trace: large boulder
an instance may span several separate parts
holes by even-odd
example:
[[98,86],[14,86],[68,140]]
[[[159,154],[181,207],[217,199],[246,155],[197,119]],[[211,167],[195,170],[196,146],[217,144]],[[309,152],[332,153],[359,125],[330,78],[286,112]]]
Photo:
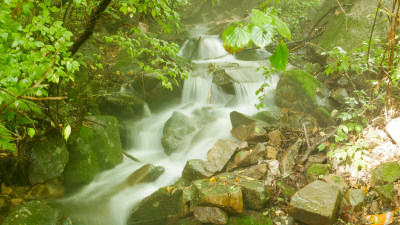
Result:
[[155,181],[156,179],[164,173],[165,169],[164,167],[160,166],[155,166],[151,164],[146,164],[143,166],[135,171],[125,179],[123,183],[128,186],[133,186],[137,184],[151,182]]
[[237,127],[232,129],[231,132],[232,136],[241,141],[266,142],[267,140],[266,130],[265,132],[264,127],[264,123],[255,122],[248,125],[241,125]]
[[313,115],[320,123],[327,124],[331,120],[329,112],[328,112],[331,108],[329,104],[329,92],[327,88],[321,83],[308,73],[304,71],[298,70],[291,70],[281,77],[281,78],[277,85],[276,90],[275,100],[277,105],[283,108],[290,108]]
[[31,184],[33,185],[44,182],[62,175],[69,158],[69,153],[65,143],[60,139],[55,140],[49,140],[41,141],[35,144],[32,149],[31,153],[31,157],[29,169],[29,179]]
[[[232,128],[235,128],[242,125],[249,125],[253,123],[258,122],[264,126],[267,126],[268,124],[257,118],[250,116],[244,114],[236,111],[232,111],[230,114],[230,119],[232,126]],[[262,114],[258,115],[263,118]]]
[[59,217],[58,211],[54,209],[47,204],[43,202],[39,201],[32,201],[16,207],[9,213],[7,218],[3,221],[2,225],[52,225],[56,224]]
[[271,196],[263,182],[248,180],[240,180],[239,185],[241,188],[243,195],[244,204],[246,208],[258,210],[262,209]]
[[291,199],[289,207],[289,214],[296,219],[306,224],[313,225],[325,225],[332,224],[336,215],[340,203],[341,195],[340,190],[335,186],[326,183],[322,181],[317,180],[295,193]]
[[196,206],[194,207],[193,208],[193,212],[195,217],[198,221],[202,223],[221,224],[227,224],[228,217],[227,215],[224,211],[217,207],[208,207]]
[[302,139],[299,139],[285,151],[281,159],[281,171],[284,177],[285,176],[289,174],[290,174],[295,165],[297,156],[298,156],[299,150],[301,146],[303,141]]
[[207,161],[202,160],[198,159],[193,159],[187,161],[185,166],[182,172],[182,177],[191,181],[194,180],[208,178],[212,176],[216,171],[216,169],[214,165]]
[[229,212],[241,214],[244,210],[243,203],[243,198],[241,189],[237,186],[233,184],[228,184],[219,180],[211,181],[213,180],[208,181],[202,180],[197,180],[192,182],[192,193],[191,197],[193,205],[198,206],[213,206],[221,208]]
[[70,186],[85,184],[90,182],[98,172],[112,168],[121,162],[123,157],[121,144],[118,127],[118,122],[116,118],[111,116],[98,116],[94,117],[89,117],[88,120],[93,122],[91,128],[83,127],[81,128],[80,133],[75,140],[69,147],[70,159],[64,170],[65,185]]

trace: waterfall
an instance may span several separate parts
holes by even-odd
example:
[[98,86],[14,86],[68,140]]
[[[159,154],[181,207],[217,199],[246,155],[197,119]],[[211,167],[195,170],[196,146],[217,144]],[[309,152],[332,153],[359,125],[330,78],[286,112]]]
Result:
[[[127,151],[144,163],[137,162],[124,158],[123,162],[113,169],[98,174],[92,182],[74,194],[61,200],[61,202],[68,214],[75,218],[79,218],[89,225],[125,225],[131,209],[145,197],[149,195],[161,187],[173,184],[179,178],[187,160],[192,159],[205,159],[208,151],[219,138],[230,139],[234,138],[230,135],[231,126],[229,114],[234,110],[249,114],[257,113],[254,104],[258,101],[255,93],[266,80],[260,71],[256,69],[268,62],[247,62],[236,60],[233,56],[227,55],[222,46],[222,42],[215,36],[208,37],[202,36],[202,41],[198,43],[194,62],[196,66],[192,72],[192,76],[184,83],[182,103],[163,110],[159,113],[151,113],[145,105],[146,116],[141,120],[136,122],[132,128],[132,141],[134,146]],[[169,156],[165,154],[160,141],[165,123],[176,110],[191,118],[198,112],[206,113],[201,123],[194,123],[194,132],[186,138],[185,143],[180,151]],[[165,168],[165,173],[154,182],[126,188],[111,195],[109,193],[132,173],[145,163],[151,163]],[[225,70],[228,76],[234,81],[233,86],[236,95],[226,93],[218,86],[213,83],[212,71],[209,67],[210,63],[222,64],[227,62],[239,64],[238,68],[229,68]],[[269,93],[273,93],[278,79],[275,75],[274,78],[267,80],[271,85],[264,90]],[[182,55],[188,57],[189,51],[194,49],[193,44],[186,42],[181,51]],[[267,105],[273,106],[273,96],[266,96]]]

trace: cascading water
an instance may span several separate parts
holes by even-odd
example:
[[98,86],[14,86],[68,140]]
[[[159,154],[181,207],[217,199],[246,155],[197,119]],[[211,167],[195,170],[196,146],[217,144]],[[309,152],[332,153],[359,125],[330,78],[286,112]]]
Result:
[[[78,192],[71,196],[62,200],[62,204],[66,206],[69,215],[74,218],[79,218],[89,225],[125,225],[131,209],[141,200],[161,187],[173,184],[180,176],[185,164],[188,159],[205,159],[207,152],[219,138],[233,139],[230,134],[231,126],[229,114],[234,110],[247,114],[252,114],[256,112],[254,105],[258,101],[256,97],[255,92],[265,80],[261,72],[257,71],[260,66],[265,65],[266,61],[256,61],[252,62],[236,60],[234,56],[230,55],[223,49],[221,41],[215,36],[202,36],[195,47],[186,43],[181,51],[182,56],[195,55],[193,62],[196,66],[192,72],[192,76],[184,83],[182,103],[171,107],[158,114],[147,112],[146,116],[140,121],[136,122],[133,128],[132,136],[134,147],[128,151],[143,163],[139,163],[126,158],[115,168],[97,175],[93,182],[83,188]],[[174,111],[178,111],[190,118],[194,118],[200,114],[201,120],[197,122],[193,119],[194,132],[187,136],[179,151],[169,156],[165,154],[160,141],[163,134],[163,127],[166,121],[170,118]],[[165,173],[154,182],[134,186],[115,191],[118,185],[122,182],[133,172],[146,163],[150,163],[157,166],[164,166]],[[237,64],[238,67],[225,69],[226,74],[234,81],[233,87],[236,95],[226,94],[220,87],[213,83],[212,71],[210,65],[218,66],[227,63]],[[278,79],[274,77],[268,81],[270,85],[266,91],[273,93]],[[273,97],[267,97],[266,106],[274,106]],[[210,59],[211,56],[218,59]]]

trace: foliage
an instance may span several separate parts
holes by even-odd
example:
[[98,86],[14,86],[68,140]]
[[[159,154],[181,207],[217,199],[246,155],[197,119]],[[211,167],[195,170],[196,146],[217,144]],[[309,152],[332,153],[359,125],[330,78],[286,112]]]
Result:
[[[76,84],[75,74],[90,56],[72,55],[71,48],[76,40],[85,35],[84,31],[90,27],[89,21],[93,22],[91,17],[102,1],[75,0],[58,2],[47,0],[42,1],[32,0],[21,1],[13,0],[5,0],[0,3],[0,65],[0,150],[13,150],[17,148],[15,141],[35,137],[35,134],[42,133],[47,127],[52,126],[67,140],[74,127],[76,119],[67,111],[59,111],[60,101],[64,100],[68,94],[68,84]],[[137,65],[146,72],[157,74],[163,85],[169,88],[173,87],[168,77],[174,80],[187,77],[187,73],[176,64],[174,59],[178,52],[176,44],[166,42],[158,39],[156,34],[147,33],[131,35],[132,31],[140,32],[136,29],[128,30],[108,37],[108,41],[128,50],[131,55],[137,59]],[[137,23],[145,19],[156,21],[161,28],[158,32],[171,32],[180,29],[180,20],[179,9],[189,3],[185,0],[166,0],[154,1],[124,0],[122,1],[112,1],[105,11],[111,20],[126,20],[127,16]],[[96,67],[101,69],[105,66],[98,62]],[[94,55],[95,59],[99,61],[102,55]],[[77,85],[86,86],[85,82]]]

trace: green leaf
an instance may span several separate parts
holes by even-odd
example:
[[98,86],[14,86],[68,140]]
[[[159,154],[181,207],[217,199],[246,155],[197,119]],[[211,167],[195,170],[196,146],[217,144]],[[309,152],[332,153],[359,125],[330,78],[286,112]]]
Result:
[[281,44],[277,45],[277,46],[274,53],[269,59],[273,67],[278,70],[285,71],[286,69],[286,64],[288,63],[288,59],[289,53],[288,49],[285,43],[282,40]]
[[252,12],[251,20],[256,26],[260,27],[264,27],[266,25],[272,24],[273,21],[271,17],[267,14],[259,10],[253,9]]
[[317,147],[319,151],[320,151],[324,150],[326,146],[325,145],[323,142],[322,144],[321,144]]
[[64,130],[63,134],[66,141],[67,141],[71,133],[71,127],[68,125],[67,125]]
[[230,25],[223,33],[223,38],[224,42],[228,43],[234,50],[245,47],[249,42],[251,38],[251,35],[248,27],[246,26],[241,27],[237,27]]
[[28,134],[32,139],[35,134],[35,129],[31,128],[28,128]]
[[279,17],[275,16],[272,22],[279,34],[288,39],[291,40],[291,33],[289,28],[287,24],[280,19]]
[[271,37],[268,33],[264,33],[262,29],[260,27],[256,26],[255,25],[251,31],[251,39],[253,43],[259,47],[263,48],[268,45],[272,42],[272,35]]

